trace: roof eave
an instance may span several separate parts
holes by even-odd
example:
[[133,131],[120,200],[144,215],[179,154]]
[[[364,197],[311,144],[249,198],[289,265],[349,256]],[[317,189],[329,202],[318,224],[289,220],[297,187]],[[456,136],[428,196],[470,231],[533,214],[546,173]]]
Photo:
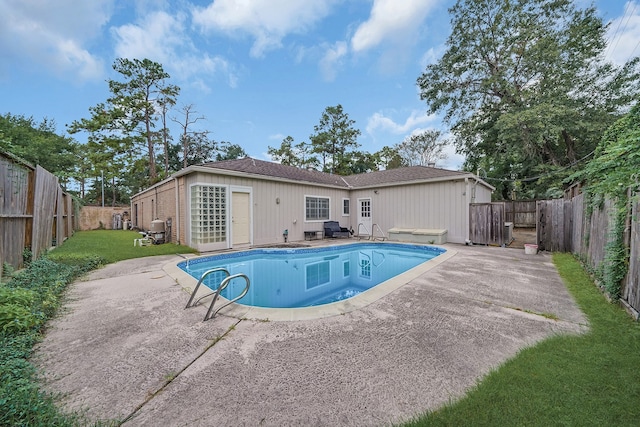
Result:
[[180,171],[175,173],[172,177],[177,177],[186,175],[192,172],[213,173],[229,176],[260,179],[264,180],[291,183],[306,183],[310,185],[330,188],[349,189],[344,182],[344,186],[337,182],[336,184],[323,183],[315,181],[300,180],[266,175],[247,172],[212,167],[196,166],[189,166],[189,167]]
[[491,189],[492,192],[495,188],[471,173],[468,174],[454,175],[439,177],[424,179],[418,179],[403,181],[398,181],[366,185],[353,185],[350,189],[356,190],[378,188],[391,187],[405,185],[413,185],[427,183],[432,183],[450,181],[458,181],[466,179],[473,179]]

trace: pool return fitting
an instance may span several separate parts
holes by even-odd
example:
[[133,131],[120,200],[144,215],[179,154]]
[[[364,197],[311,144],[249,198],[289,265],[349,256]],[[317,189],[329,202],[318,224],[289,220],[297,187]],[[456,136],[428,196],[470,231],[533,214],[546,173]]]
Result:
[[[245,274],[241,273],[231,275],[227,269],[223,268],[215,268],[206,271],[203,273],[194,289],[186,306],[185,309],[196,306],[199,301],[209,296],[214,295],[208,310],[203,320],[204,321],[214,318],[217,313],[223,308],[237,301],[246,295],[250,286],[250,279]],[[229,284],[234,278],[244,278],[246,283],[245,287],[241,293],[236,297],[230,300],[214,310],[214,306],[220,294]],[[209,293],[195,299],[198,289],[208,275],[215,272],[222,272],[226,275],[214,292]]]

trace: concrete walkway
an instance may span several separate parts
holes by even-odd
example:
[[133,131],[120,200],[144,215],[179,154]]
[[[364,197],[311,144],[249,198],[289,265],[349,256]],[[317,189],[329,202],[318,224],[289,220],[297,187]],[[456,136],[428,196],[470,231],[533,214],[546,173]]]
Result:
[[[525,255],[523,250],[493,247],[445,245],[458,253],[379,300],[349,313],[315,320],[279,321],[244,320],[224,314],[204,323],[205,306],[184,310],[188,295],[162,267],[180,261],[179,256],[166,256],[126,261],[109,266],[72,285],[64,312],[51,323],[45,338],[37,350],[35,360],[44,369],[46,388],[62,394],[61,402],[67,409],[84,411],[92,419],[116,419],[128,426],[383,426],[401,422],[459,397],[485,374],[527,346],[554,334],[583,332],[587,322],[561,282],[548,254]],[[560,320],[552,320],[541,314],[554,314]]]

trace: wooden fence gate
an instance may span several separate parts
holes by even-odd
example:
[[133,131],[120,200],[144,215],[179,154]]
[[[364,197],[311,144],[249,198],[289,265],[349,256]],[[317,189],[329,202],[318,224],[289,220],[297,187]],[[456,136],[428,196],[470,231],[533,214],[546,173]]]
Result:
[[570,251],[572,245],[573,215],[572,205],[571,201],[562,199],[538,201],[536,208],[537,224],[536,231],[539,250],[566,252]]
[[505,213],[505,204],[502,202],[494,202],[492,203],[476,203],[470,204],[470,239],[472,243],[484,245],[497,245],[502,246],[505,241],[504,231]]

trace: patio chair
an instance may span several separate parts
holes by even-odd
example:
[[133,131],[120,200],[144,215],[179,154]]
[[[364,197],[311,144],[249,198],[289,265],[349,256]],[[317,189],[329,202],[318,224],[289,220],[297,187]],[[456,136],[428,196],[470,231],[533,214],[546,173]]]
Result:
[[324,224],[324,236],[331,238],[337,238],[339,237],[346,238],[350,237],[350,233],[348,229],[344,227],[341,227],[337,221],[325,221]]

